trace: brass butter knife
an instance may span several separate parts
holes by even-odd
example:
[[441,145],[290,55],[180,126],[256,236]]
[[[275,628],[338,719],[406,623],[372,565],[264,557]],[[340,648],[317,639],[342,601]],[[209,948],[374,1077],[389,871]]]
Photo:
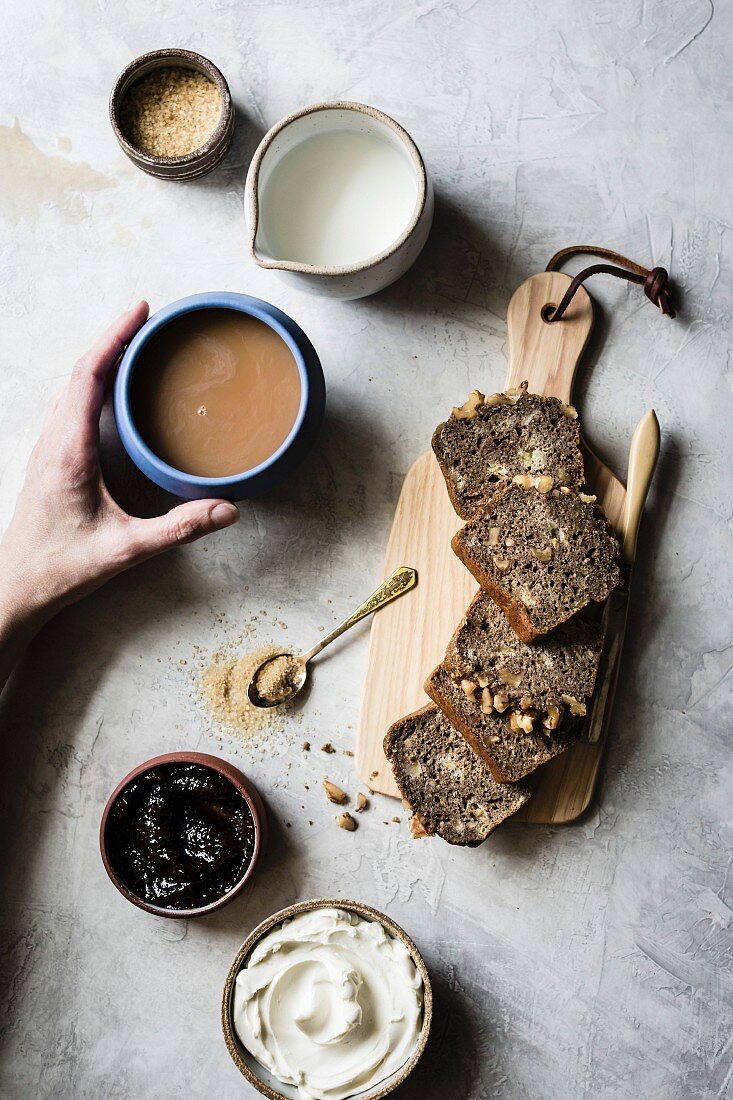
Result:
[[654,410],[649,410],[638,423],[633,434],[630,447],[626,494],[621,524],[622,545],[620,555],[621,584],[609,595],[602,617],[603,649],[597,677],[597,686],[590,716],[587,722],[587,741],[596,743],[606,736],[611,714],[613,697],[617,683],[626,626],[632,571],[635,558],[638,530],[648,491],[657,461],[660,447],[660,427]]

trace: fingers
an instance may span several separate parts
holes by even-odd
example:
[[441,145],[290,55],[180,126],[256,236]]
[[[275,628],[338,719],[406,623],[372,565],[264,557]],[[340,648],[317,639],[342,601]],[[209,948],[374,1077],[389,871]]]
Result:
[[173,509],[165,515],[152,519],[131,519],[126,528],[126,542],[123,552],[127,564],[132,565],[158,554],[168,549],[195,541],[205,535],[232,525],[240,519],[240,513],[236,506],[230,502],[221,500],[204,500],[184,503]]
[[119,317],[96,343],[75,365],[68,391],[67,415],[74,426],[84,435],[96,440],[99,417],[104,397],[104,384],[106,376],[118,361],[126,346],[148,317],[149,308],[147,302],[142,301]]
[[126,346],[148,317],[149,307],[147,302],[141,301],[118,317],[87,353],[79,361],[77,366],[82,377],[102,378],[116,362]]

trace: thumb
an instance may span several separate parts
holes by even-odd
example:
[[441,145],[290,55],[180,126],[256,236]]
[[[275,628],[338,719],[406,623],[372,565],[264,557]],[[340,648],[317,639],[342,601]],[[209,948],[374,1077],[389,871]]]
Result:
[[231,502],[222,500],[201,500],[187,502],[176,507],[161,517],[133,520],[129,527],[129,563],[134,564],[174,547],[193,542],[205,535],[232,525],[240,519],[239,509]]

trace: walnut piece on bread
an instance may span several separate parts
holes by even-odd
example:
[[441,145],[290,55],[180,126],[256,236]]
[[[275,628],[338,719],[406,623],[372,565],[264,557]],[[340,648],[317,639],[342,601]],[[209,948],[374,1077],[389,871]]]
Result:
[[472,419],[478,416],[478,407],[484,403],[484,394],[477,390],[473,390],[466,401],[462,406],[453,408],[452,414],[455,419]]

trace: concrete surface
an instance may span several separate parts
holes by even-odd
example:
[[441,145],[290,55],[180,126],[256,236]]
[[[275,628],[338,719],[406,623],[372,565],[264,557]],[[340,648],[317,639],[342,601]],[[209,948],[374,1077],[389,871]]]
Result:
[[[369,901],[399,920],[423,948],[435,979],[439,1007],[429,1054],[400,1096],[436,1100],[630,1098],[685,1100],[731,1096],[731,653],[731,203],[730,8],[703,0],[618,0],[614,3],[362,0],[318,4],[177,0],[7,2],[0,13],[3,92],[0,114],[1,508],[7,520],[47,400],[106,322],[140,295],[156,307],[189,292],[225,287],[272,299],[303,324],[322,356],[329,388],[328,422],[318,449],[290,486],[244,509],[240,527],[127,575],[56,620],[34,646],[3,698],[2,974],[5,981],[0,1088],[2,1100],[252,1096],[227,1055],[219,1030],[219,992],[230,960],[253,923],[295,899],[335,892]],[[583,823],[564,828],[505,827],[478,851],[410,841],[396,805],[380,799],[352,836],[336,828],[318,786],[325,775],[356,791],[351,758],[320,753],[323,739],[347,749],[357,720],[368,632],[349,637],[319,671],[299,725],[275,737],[265,758],[214,734],[191,690],[197,662],[250,621],[251,642],[287,637],[304,644],[351,609],[376,580],[400,482],[437,422],[473,386],[500,387],[505,370],[505,308],[512,290],[562,246],[582,241],[613,246],[642,262],[669,265],[681,310],[676,322],[663,319],[637,291],[605,279],[592,285],[600,317],[579,384],[578,401],[591,442],[623,473],[632,426],[653,405],[664,430],[662,460],[643,529],[628,644],[605,775],[597,807]],[[434,233],[412,273],[375,299],[340,305],[290,292],[248,260],[241,204],[246,165],[263,129],[302,104],[338,96],[375,103],[403,122],[420,144],[440,195]],[[187,923],[145,917],[115,894],[98,859],[97,828],[104,800],[121,774],[148,755],[181,747],[217,749],[249,771],[268,801],[274,836],[266,867],[239,901],[211,919]],[[166,185],[139,174],[119,153],[106,117],[107,92],[126,61],[145,50],[174,43],[200,50],[222,66],[239,108],[238,134],[227,163],[205,182]]]

